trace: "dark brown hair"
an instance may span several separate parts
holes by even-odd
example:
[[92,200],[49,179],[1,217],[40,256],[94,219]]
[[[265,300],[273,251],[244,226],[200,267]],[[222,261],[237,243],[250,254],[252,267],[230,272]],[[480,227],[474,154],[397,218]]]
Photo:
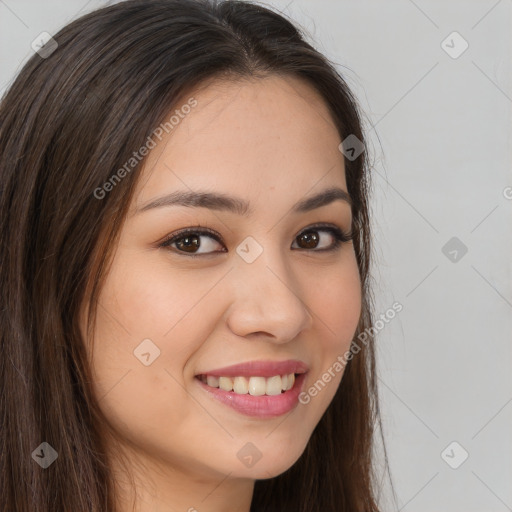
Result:
[[[130,0],[86,14],[53,36],[59,46],[49,55],[33,54],[3,97],[0,106],[0,287],[2,294],[0,325],[0,417],[1,421],[0,508],[1,512],[92,511],[115,511],[114,486],[102,431],[103,418],[89,385],[91,377],[79,321],[84,302],[89,306],[88,326],[93,326],[98,297],[143,161],[100,200],[93,195],[139,149],[183,96],[214,79],[255,79],[276,74],[305,80],[319,93],[327,105],[342,141],[351,133],[364,142],[358,105],[344,80],[331,63],[306,42],[304,34],[280,14],[246,1],[182,0]],[[380,426],[375,369],[374,340],[372,335],[361,351],[348,362],[340,387],[298,461],[285,474],[256,482],[251,512],[378,512],[372,461],[374,429]],[[362,283],[363,306],[355,337],[373,325],[369,267],[371,254],[368,160],[366,149],[357,159],[345,159],[347,187],[352,200],[354,245]],[[30,454],[45,440],[58,452],[58,459],[45,470],[35,463]]]

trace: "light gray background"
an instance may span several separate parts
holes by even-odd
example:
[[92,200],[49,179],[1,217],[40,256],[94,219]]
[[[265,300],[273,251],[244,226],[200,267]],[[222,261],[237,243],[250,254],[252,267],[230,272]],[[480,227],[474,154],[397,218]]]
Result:
[[[512,378],[511,374],[512,306],[512,236],[511,223],[512,197],[511,149],[512,117],[511,50],[512,0],[449,1],[405,0],[372,1],[326,0],[274,0],[270,4],[295,20],[308,31],[317,47],[335,62],[355,92],[367,117],[366,122],[374,164],[373,223],[377,258],[373,266],[377,318],[399,300],[404,309],[378,333],[379,379],[386,441],[399,510],[422,512],[502,512],[512,509]],[[3,92],[32,51],[30,44],[43,30],[55,34],[66,22],[110,2],[78,0],[0,0],[0,88]],[[441,43],[455,30],[470,44],[459,58],[449,57]],[[469,250],[452,262],[441,249],[454,236]],[[445,460],[458,464],[463,448],[470,456],[455,470]],[[385,510],[393,510],[386,488],[381,502]],[[462,447],[443,451],[455,440]],[[447,44],[460,48],[459,42],[448,39]]]

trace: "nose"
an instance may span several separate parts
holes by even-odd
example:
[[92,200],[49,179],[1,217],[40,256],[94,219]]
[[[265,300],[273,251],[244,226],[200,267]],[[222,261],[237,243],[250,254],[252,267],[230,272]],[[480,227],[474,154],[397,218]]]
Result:
[[228,311],[227,322],[229,327],[234,334],[247,338],[261,337],[265,336],[274,343],[285,343],[296,338],[299,333],[311,327],[312,317],[309,307],[304,301],[305,279],[301,285],[299,278],[293,274],[283,257],[279,255],[272,256],[269,250],[265,250],[254,262],[248,263],[241,258],[236,262],[236,266],[231,272],[230,282],[232,301]]

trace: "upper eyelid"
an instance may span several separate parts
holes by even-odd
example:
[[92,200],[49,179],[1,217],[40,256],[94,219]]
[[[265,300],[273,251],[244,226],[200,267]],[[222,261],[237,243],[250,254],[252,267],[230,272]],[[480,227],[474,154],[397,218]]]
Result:
[[[222,238],[222,236],[214,230],[206,226],[194,226],[180,229],[175,232],[170,234],[165,238],[172,238],[188,232],[197,232],[203,234],[208,234]],[[324,229],[326,230],[332,228],[339,229],[343,231],[342,227],[332,223],[315,223],[311,225],[306,226],[298,231],[296,236],[309,229]]]

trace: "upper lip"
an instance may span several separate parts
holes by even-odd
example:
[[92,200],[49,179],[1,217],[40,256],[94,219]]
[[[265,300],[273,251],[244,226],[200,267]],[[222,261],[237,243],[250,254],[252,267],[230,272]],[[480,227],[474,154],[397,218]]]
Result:
[[199,373],[198,375],[235,377],[240,376],[249,377],[253,376],[270,377],[278,375],[282,375],[296,373],[304,373],[308,371],[308,365],[300,360],[268,361],[251,361]]

